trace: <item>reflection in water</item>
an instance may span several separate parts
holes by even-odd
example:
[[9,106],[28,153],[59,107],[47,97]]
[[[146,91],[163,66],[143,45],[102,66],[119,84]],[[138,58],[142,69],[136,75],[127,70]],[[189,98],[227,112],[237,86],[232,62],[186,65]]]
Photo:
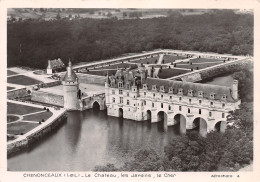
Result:
[[12,157],[8,159],[8,170],[21,171],[44,171],[48,170],[53,171],[87,171],[92,170],[97,165],[104,165],[108,163],[113,163],[117,166],[121,166],[126,161],[137,151],[143,147],[147,147],[152,148],[159,153],[163,153],[164,147],[168,142],[168,141],[179,133],[179,126],[169,126],[167,132],[163,132],[163,123],[151,123],[151,121],[136,121],[113,117],[107,116],[106,111],[96,111],[91,110],[82,112],[78,111],[68,112],[68,116],[67,120],[56,133],[42,139],[32,150],[28,149],[28,150]]

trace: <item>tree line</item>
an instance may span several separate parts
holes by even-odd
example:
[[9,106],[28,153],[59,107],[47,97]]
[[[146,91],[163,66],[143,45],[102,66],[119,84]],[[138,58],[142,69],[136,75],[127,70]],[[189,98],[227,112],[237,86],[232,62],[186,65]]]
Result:
[[69,58],[75,63],[82,62],[88,62],[115,57],[127,53],[134,53],[156,49],[160,48],[165,49],[190,50],[222,53],[239,54],[252,54],[253,48],[253,16],[248,14],[236,14],[230,10],[224,10],[209,14],[183,16],[177,12],[171,14],[167,17],[147,19],[130,19],[126,20],[108,19],[82,19],[68,20],[64,19],[49,21],[43,21],[29,20],[22,22],[7,23],[7,52],[8,66],[26,66],[36,68],[44,68],[48,65],[46,60],[60,58],[66,63]]

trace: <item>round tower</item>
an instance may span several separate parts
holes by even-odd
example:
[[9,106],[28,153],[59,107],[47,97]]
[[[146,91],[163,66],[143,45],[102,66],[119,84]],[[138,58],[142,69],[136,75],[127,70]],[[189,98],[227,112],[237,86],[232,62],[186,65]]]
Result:
[[78,96],[78,88],[79,84],[78,82],[78,78],[74,71],[73,71],[71,62],[69,60],[69,64],[67,68],[67,71],[62,80],[63,89],[64,97],[64,108],[68,110],[75,110],[79,109]]

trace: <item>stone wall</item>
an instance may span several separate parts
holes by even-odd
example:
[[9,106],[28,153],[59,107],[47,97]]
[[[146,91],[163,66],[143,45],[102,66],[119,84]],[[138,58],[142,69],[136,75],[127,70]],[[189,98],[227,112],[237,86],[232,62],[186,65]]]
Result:
[[44,83],[43,86],[44,87],[51,87],[61,85],[61,81],[57,80],[59,81],[56,81],[48,83]]
[[23,149],[28,147],[31,144],[37,141],[47,134],[48,133],[49,133],[55,129],[60,125],[62,121],[66,116],[66,112],[64,111],[62,114],[46,125],[42,124],[43,127],[36,131],[28,134],[26,137],[26,135],[21,137],[14,141],[7,144],[7,154],[8,156]]
[[32,91],[31,96],[31,100],[34,101],[38,102],[45,103],[49,104],[63,107],[64,105],[64,100],[63,96],[59,95],[56,95],[51,93],[40,91]]
[[7,92],[7,98],[9,99],[13,99],[27,96],[28,94],[26,88],[20,88],[22,89],[18,89],[12,90]]

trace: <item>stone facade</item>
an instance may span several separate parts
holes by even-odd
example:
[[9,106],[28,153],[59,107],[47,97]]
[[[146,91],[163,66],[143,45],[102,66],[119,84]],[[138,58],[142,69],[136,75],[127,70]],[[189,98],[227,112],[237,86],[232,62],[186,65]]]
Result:
[[238,84],[236,80],[234,82],[230,87],[218,86],[203,84],[152,78],[143,78],[144,74],[140,70],[135,73],[129,72],[129,70],[118,70],[115,76],[107,77],[105,85],[105,91],[107,110],[107,114],[111,116],[120,117],[133,120],[140,121],[151,119],[151,122],[158,122],[163,120],[164,129],[167,130],[167,126],[174,125],[180,123],[180,131],[185,133],[187,129],[192,129],[198,126],[202,135],[213,130],[217,130],[224,132],[229,111],[232,111],[238,108],[240,101],[237,96],[237,88]]

